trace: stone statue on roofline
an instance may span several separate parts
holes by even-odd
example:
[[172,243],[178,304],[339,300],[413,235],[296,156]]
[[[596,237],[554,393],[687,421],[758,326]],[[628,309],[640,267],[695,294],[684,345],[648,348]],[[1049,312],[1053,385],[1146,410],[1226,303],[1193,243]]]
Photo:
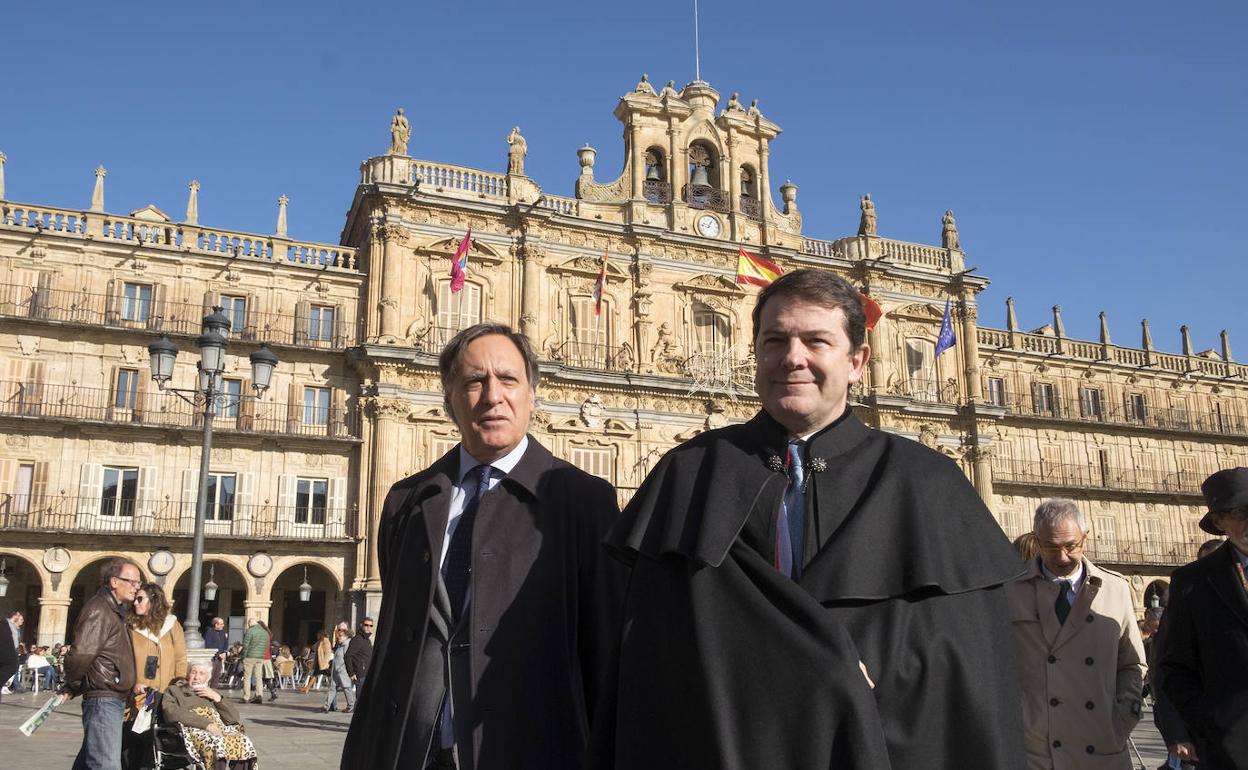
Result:
[[877,236],[877,226],[875,206],[871,199],[869,194],[864,194],[860,201],[861,214],[858,235]]
[[675,80],[669,80],[659,95],[661,98],[670,96],[674,98],[680,96],[675,88]]
[[740,112],[745,111],[739,99],[739,92],[733,92],[730,97],[725,107],[725,112],[733,111]]
[[751,103],[747,111],[747,115],[751,117],[756,117],[762,115],[758,107],[758,99],[752,99]]
[[410,125],[404,114],[403,108],[399,108],[391,123],[391,142],[389,154],[394,155],[407,155],[411,132]]
[[951,209],[946,211],[942,219],[942,247],[947,249],[956,250],[960,250],[960,241],[955,219]]
[[507,142],[509,146],[508,155],[508,174],[524,175],[524,159],[527,153],[527,143],[520,133],[520,127],[514,126],[507,138]]
[[635,93],[647,94],[653,96],[657,95],[653,86],[648,80],[648,74],[643,74],[641,79],[635,88]]

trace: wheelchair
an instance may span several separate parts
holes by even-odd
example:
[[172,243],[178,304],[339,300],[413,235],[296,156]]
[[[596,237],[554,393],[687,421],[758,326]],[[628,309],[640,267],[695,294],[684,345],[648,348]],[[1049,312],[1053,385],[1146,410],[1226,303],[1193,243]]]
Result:
[[175,722],[168,722],[164,720],[161,708],[162,693],[156,693],[152,705],[152,727],[144,733],[134,733],[129,722],[125,726],[122,749],[122,770],[211,770],[193,759],[187,750],[180,726]]

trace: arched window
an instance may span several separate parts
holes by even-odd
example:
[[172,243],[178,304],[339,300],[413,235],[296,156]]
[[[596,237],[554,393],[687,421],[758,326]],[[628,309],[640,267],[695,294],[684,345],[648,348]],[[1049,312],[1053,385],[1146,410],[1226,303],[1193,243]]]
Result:
[[690,145],[688,151],[688,183],[683,192],[683,199],[693,209],[710,209],[727,213],[729,201],[728,197],[723,191],[720,177],[718,155],[714,147],[707,142],[698,139]]
[[671,201],[671,187],[667,175],[667,170],[664,153],[660,148],[652,147],[645,154],[645,176],[643,184],[644,196],[647,201],[654,204],[665,204]]
[[740,211],[748,217],[755,219],[761,219],[761,203],[758,191],[758,181],[757,174],[751,166],[747,164],[740,167]]

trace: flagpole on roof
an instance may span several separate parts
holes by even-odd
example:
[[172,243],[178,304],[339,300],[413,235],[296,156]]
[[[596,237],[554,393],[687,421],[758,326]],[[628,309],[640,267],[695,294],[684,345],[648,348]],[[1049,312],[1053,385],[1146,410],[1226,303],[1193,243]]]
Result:
[[698,0],[694,0],[694,17],[695,49],[695,81],[701,82],[700,69],[700,52]]

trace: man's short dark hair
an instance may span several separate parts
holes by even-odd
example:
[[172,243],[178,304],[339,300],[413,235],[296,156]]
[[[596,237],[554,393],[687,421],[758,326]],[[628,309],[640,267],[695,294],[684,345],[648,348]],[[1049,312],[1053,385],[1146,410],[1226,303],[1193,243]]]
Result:
[[1224,541],[1220,539],[1211,539],[1203,543],[1199,548],[1197,552],[1197,559],[1202,558],[1212,553],[1220,547]]
[[16,616],[23,615],[21,610],[14,609],[7,614],[5,618],[11,619]]
[[844,279],[828,271],[811,269],[802,269],[784,274],[763,289],[759,294],[752,315],[754,340],[758,339],[762,309],[767,302],[774,300],[801,301],[831,309],[840,308],[846,317],[846,332],[853,349],[857,350],[864,342],[866,337],[866,320],[860,292]]
[[[116,558],[108,561],[100,568],[101,586],[108,587],[110,579],[115,577],[119,577],[125,566],[134,566],[138,569],[131,560]],[[142,572],[140,571],[140,581],[142,578]]]
[[492,335],[504,336],[516,346],[524,360],[528,383],[531,389],[536,390],[540,374],[537,356],[527,338],[524,334],[516,332],[508,325],[496,323],[479,323],[459,332],[449,341],[439,356],[440,379],[445,393],[458,365],[459,360],[467,346],[473,341],[481,337]]

